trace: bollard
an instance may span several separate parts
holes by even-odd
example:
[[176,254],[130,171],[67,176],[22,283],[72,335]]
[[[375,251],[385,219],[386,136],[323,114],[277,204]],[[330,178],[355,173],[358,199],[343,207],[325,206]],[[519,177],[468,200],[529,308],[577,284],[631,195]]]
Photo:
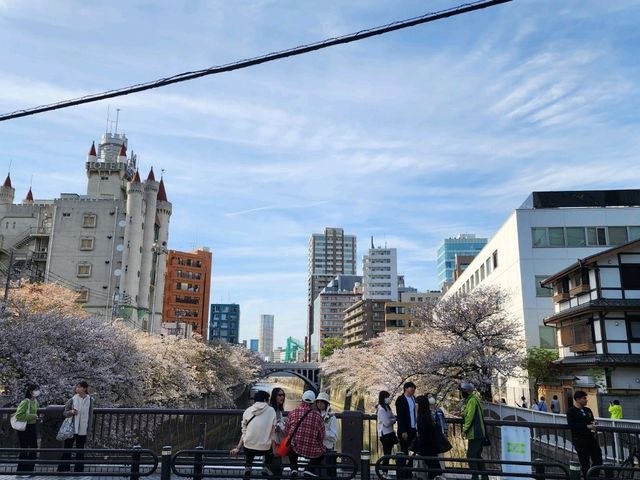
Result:
[[203,456],[202,452],[203,448],[201,445],[195,448],[197,451],[194,455],[194,465],[193,476],[194,480],[202,480],[203,464]]
[[538,458],[537,458],[533,460],[533,470],[534,476],[532,477],[536,480],[545,480],[545,466],[542,459]]
[[570,473],[570,480],[580,480],[581,476],[581,466],[579,462],[571,460],[570,463],[569,467]]
[[141,447],[140,445],[136,445],[133,447],[134,451],[132,454],[132,460],[130,474],[130,480],[138,480],[140,476],[140,468],[141,452],[140,454]]
[[171,480],[171,468],[172,450],[172,446],[164,446],[162,450],[161,463],[161,480]]
[[371,458],[369,450],[362,450],[360,454],[361,462],[361,471],[360,480],[370,480],[370,458]]

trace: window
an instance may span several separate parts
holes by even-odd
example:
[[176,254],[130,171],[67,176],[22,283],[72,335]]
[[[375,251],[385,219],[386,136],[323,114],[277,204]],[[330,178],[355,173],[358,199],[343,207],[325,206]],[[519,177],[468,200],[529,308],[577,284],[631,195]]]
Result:
[[97,216],[94,214],[84,214],[83,219],[82,227],[87,228],[95,228],[96,226],[97,220]]
[[547,276],[542,275],[544,276],[535,276],[536,297],[552,297],[553,293],[552,288],[545,287],[541,286],[541,282],[547,278]]
[[624,264],[620,266],[620,272],[622,288],[626,290],[640,290],[640,264]]
[[557,336],[555,327],[543,326],[539,326],[540,344],[540,348],[548,348],[553,349],[557,348]]
[[87,263],[77,264],[77,277],[89,277],[91,274],[91,264]]
[[76,292],[77,295],[76,300],[77,303],[84,303],[88,302],[89,298],[89,290],[87,289],[77,289]]
[[498,250],[494,251],[492,255],[493,263],[493,269],[494,271],[497,267],[498,268]]
[[579,247],[586,246],[586,242],[585,231],[584,227],[566,227],[566,235],[567,245],[570,247]]
[[636,341],[640,340],[640,314],[627,314],[627,316],[629,339]]
[[628,242],[627,231],[626,227],[609,227],[609,245],[620,245]]
[[591,321],[584,319],[561,327],[560,332],[562,344],[564,346],[569,346],[594,343]]
[[565,247],[564,228],[562,227],[551,227],[548,229],[549,241],[549,246],[556,247]]
[[640,239],[640,227],[636,226],[630,226],[629,228],[628,226],[629,236],[629,241]]
[[92,237],[82,237],[80,240],[80,250],[93,250],[94,246],[94,238]]
[[544,247],[548,246],[546,234],[546,228],[532,228],[532,247]]
[[64,212],[62,215],[62,217],[71,217],[71,213],[68,212]]
[[604,227],[587,227],[587,244],[591,246],[602,246],[606,245],[606,232]]

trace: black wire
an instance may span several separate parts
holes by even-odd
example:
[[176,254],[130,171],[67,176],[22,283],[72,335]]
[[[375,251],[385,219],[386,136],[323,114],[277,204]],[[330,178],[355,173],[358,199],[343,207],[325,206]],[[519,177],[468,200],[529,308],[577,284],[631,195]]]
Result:
[[0,121],[4,121],[36,114],[130,94],[161,87],[190,80],[209,75],[223,73],[246,68],[256,65],[303,54],[337,45],[349,43],[398,30],[482,9],[513,1],[511,0],[484,0],[471,3],[463,4],[456,7],[400,21],[393,22],[386,25],[360,31],[350,34],[292,48],[201,70],[181,73],[162,79],[98,93],[59,102],[16,111],[0,115]]

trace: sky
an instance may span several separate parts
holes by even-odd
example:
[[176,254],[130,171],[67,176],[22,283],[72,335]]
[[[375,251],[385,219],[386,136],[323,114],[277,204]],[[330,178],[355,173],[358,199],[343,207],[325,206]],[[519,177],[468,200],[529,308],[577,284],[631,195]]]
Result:
[[[62,192],[86,193],[84,165],[89,147],[109,128],[106,111],[120,109],[118,132],[126,134],[146,177],[149,167],[163,171],[168,196],[173,205],[168,247],[182,251],[205,245],[213,251],[212,303],[239,302],[241,311],[240,339],[256,338],[259,314],[275,314],[275,345],[282,345],[288,335],[303,340],[306,331],[307,253],[309,235],[334,226],[358,236],[358,258],[367,250],[371,237],[398,250],[399,271],[418,290],[436,289],[436,250],[443,239],[465,232],[490,237],[533,190],[637,188],[640,170],[640,2],[625,0],[517,0],[503,5],[284,60],[128,96],[0,123],[0,171],[10,169],[17,200],[25,197],[31,180],[35,199],[55,198]],[[204,1],[152,1],[0,0],[0,114],[243,59],[459,5],[457,0],[365,0],[313,2],[306,0]]]

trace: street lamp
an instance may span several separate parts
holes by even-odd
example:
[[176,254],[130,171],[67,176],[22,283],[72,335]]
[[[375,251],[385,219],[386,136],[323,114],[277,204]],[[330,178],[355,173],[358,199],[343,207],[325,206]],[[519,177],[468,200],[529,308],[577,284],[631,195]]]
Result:
[[161,244],[156,241],[154,241],[151,249],[154,254],[154,263],[153,290],[152,302],[151,315],[149,326],[149,333],[153,333],[153,329],[155,324],[156,300],[156,291],[158,275],[158,267],[160,255],[167,254],[168,250],[166,247],[166,242],[162,242]]

